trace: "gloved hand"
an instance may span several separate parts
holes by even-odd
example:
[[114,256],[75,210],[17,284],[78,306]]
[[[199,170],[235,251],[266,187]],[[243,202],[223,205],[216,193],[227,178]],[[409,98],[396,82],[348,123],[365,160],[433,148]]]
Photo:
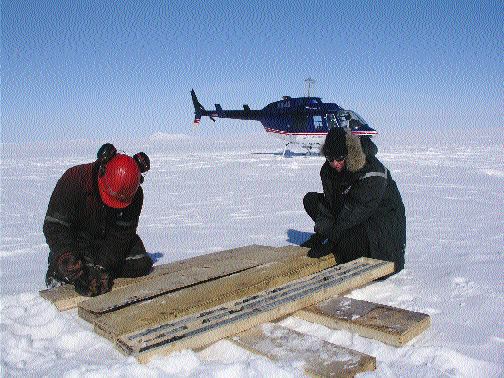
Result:
[[59,255],[56,259],[56,267],[57,275],[65,281],[69,283],[73,283],[76,280],[83,275],[83,264],[80,258],[77,257],[73,252],[67,251]]
[[74,286],[77,293],[84,296],[91,296],[91,297],[106,293],[111,290],[113,284],[113,280],[109,273],[102,267],[98,265],[90,264],[86,264],[84,268],[84,273],[74,282]]
[[316,233],[311,236],[311,237],[301,244],[299,245],[302,247],[312,248],[321,244],[326,238],[322,235],[318,233]]
[[328,255],[333,252],[334,247],[334,243],[328,240],[326,243],[321,243],[314,246],[309,250],[307,256],[311,258],[319,258]]

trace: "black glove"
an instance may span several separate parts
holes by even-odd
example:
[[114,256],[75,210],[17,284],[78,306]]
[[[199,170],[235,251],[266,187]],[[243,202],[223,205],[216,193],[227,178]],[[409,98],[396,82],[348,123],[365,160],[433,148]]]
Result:
[[91,297],[106,293],[111,290],[113,283],[112,277],[110,275],[104,268],[98,265],[90,264],[86,264],[84,268],[84,274],[80,277],[74,282],[75,291],[81,295],[86,296],[91,296]]
[[319,258],[328,255],[333,252],[334,246],[334,244],[328,240],[326,243],[321,243],[314,246],[309,250],[307,256],[311,258]]
[[56,259],[56,273],[58,278],[68,283],[73,283],[83,275],[83,262],[73,252],[68,251],[60,254]]
[[326,239],[323,235],[316,233],[311,236],[311,237],[301,244],[299,245],[302,247],[312,248],[321,244]]

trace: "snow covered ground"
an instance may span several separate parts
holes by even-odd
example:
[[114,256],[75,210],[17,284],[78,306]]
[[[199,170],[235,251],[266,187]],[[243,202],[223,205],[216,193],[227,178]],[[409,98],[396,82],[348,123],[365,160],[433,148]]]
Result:
[[[396,348],[343,331],[336,331],[292,317],[281,321],[284,326],[377,357],[377,370],[363,376],[396,377],[502,377],[504,373],[504,270],[503,247],[504,162],[502,130],[450,130],[446,132],[389,132],[374,139],[381,151],[378,156],[391,171],[401,191],[407,212],[407,252],[405,270],[393,277],[352,292],[353,297],[431,314],[432,327],[405,347]],[[75,310],[61,313],[37,294],[44,284],[48,250],[42,232],[42,224],[50,194],[58,178],[70,166],[92,160],[102,141],[69,141],[62,143],[3,144],[1,161],[1,240],[0,247],[1,293],[0,302],[1,376],[63,376],[68,377],[169,376],[242,377],[269,376],[288,377],[301,375],[296,363],[281,365],[251,354],[223,340],[199,352],[184,350],[142,365],[116,351],[110,342],[96,335],[89,324],[79,318]],[[312,230],[313,225],[303,209],[302,198],[307,191],[320,191],[319,169],[324,159],[318,156],[304,156],[300,151],[281,157],[282,143],[261,132],[224,137],[194,133],[190,136],[156,134],[145,140],[114,142],[118,148],[131,154],[143,149],[151,157],[152,167],[144,183],[146,198],[138,232],[158,264],[254,243],[276,246],[301,243]]]

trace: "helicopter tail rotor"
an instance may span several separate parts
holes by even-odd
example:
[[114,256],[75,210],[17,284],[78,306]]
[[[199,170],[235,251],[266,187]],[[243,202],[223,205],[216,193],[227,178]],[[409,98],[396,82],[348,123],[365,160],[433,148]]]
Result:
[[194,120],[193,125],[199,125],[202,116],[207,115],[211,120],[215,122],[215,120],[205,109],[199,102],[195,93],[194,89],[191,90],[191,95],[195,111],[195,116]]

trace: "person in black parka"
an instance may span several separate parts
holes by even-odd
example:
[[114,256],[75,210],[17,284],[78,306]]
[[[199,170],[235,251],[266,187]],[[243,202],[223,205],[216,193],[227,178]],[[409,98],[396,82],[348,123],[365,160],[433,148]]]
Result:
[[65,284],[72,284],[80,295],[91,296],[102,294],[110,290],[115,277],[135,277],[148,274],[152,268],[153,262],[136,232],[143,203],[143,191],[140,184],[143,179],[142,173],[150,169],[150,160],[144,152],[136,153],[133,157],[118,153],[113,145],[106,143],[99,149],[97,161],[91,163],[79,165],[69,168],[58,181],[50,199],[43,226],[43,231],[50,250],[48,260],[48,270],[46,276],[46,284],[49,288]]
[[302,246],[311,248],[307,255],[311,257],[320,257],[333,252],[338,263],[344,263],[360,257],[368,257],[395,262],[395,273],[403,269],[406,240],[406,226],[405,209],[397,186],[390,173],[376,157],[377,147],[368,136],[359,137],[351,133],[350,129],[338,127],[329,131],[321,151],[326,158],[320,173],[324,193],[308,192],[303,199],[305,209],[315,223],[315,232]]

